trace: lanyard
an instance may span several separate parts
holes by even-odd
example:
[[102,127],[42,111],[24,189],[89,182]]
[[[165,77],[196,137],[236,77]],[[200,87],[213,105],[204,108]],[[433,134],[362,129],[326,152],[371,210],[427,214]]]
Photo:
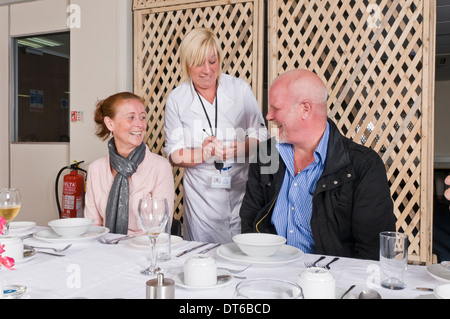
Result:
[[[197,94],[206,116],[211,130],[211,135],[217,137],[217,131],[218,111],[218,102],[217,89],[216,87],[215,106],[215,135],[213,132],[213,128],[209,117],[203,102],[197,90],[196,91]],[[214,161],[214,164],[215,168],[221,172],[224,166],[223,162]]]
[[217,137],[217,130],[218,112],[218,103],[217,90],[216,88],[215,105],[215,133],[213,133],[213,128],[209,117],[203,102],[200,95],[196,89],[196,92],[197,94],[204,111],[205,114],[207,118],[208,122],[210,126],[211,132],[211,136],[213,136]]

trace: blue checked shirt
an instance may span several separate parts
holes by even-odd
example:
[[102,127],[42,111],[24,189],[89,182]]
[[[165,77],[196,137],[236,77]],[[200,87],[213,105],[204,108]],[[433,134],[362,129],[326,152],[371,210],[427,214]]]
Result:
[[286,171],[277,201],[275,205],[272,217],[272,223],[275,227],[277,234],[287,238],[287,244],[298,248],[307,253],[315,253],[315,247],[310,226],[310,222],[312,211],[312,198],[317,182],[323,171],[327,153],[327,149],[329,134],[329,124],[327,123],[326,129],[320,142],[314,153],[315,160],[295,177],[294,168],[293,145],[286,143],[277,143],[276,146],[282,159],[286,165]]

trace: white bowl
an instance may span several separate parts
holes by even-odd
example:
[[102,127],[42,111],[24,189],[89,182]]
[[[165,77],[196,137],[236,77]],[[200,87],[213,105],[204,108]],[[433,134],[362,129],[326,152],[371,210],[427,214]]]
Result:
[[56,233],[62,237],[78,237],[84,235],[89,229],[94,222],[94,220],[89,218],[69,218],[65,219],[61,219],[50,221],[48,224]]
[[272,255],[286,242],[286,238],[278,235],[263,233],[246,233],[244,234],[235,235],[232,239],[245,254],[252,257],[267,257]]
[[442,299],[450,299],[450,284],[444,284],[437,286],[434,290],[434,294],[437,298]]

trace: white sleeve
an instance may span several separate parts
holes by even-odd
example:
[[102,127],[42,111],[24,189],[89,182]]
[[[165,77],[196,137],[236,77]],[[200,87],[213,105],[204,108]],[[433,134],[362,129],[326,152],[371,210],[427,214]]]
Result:
[[186,147],[184,138],[183,129],[183,125],[180,119],[179,109],[178,104],[170,94],[166,102],[165,111],[164,127],[165,133],[165,145],[164,150],[167,157],[172,153],[177,150],[182,149]]

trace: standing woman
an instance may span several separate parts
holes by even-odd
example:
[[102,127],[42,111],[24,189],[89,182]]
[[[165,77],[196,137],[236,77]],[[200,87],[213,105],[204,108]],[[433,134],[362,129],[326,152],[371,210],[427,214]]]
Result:
[[96,160],[89,167],[87,178],[87,187],[85,213],[85,217],[95,219],[95,224],[108,227],[112,233],[129,234],[138,234],[143,233],[138,221],[138,207],[139,199],[148,196],[155,198],[166,198],[169,206],[170,220],[172,219],[174,202],[174,185],[171,167],[166,159],[149,151],[148,147],[142,142],[147,126],[145,109],[142,98],[132,93],[122,92],[111,96],[97,103],[94,117],[97,127],[96,135],[105,141],[112,133],[112,137],[108,143],[109,155]]
[[210,29],[198,28],[190,32],[183,41],[180,47],[180,62],[186,78],[184,82],[172,91],[168,97],[165,112],[165,151],[172,164],[184,168],[183,186],[184,196],[184,238],[188,240],[223,243],[231,242],[233,236],[240,233],[240,224],[239,211],[244,194],[248,171],[249,155],[255,154],[258,143],[267,139],[268,135],[259,106],[249,85],[243,80],[221,73],[222,58],[218,39]]

